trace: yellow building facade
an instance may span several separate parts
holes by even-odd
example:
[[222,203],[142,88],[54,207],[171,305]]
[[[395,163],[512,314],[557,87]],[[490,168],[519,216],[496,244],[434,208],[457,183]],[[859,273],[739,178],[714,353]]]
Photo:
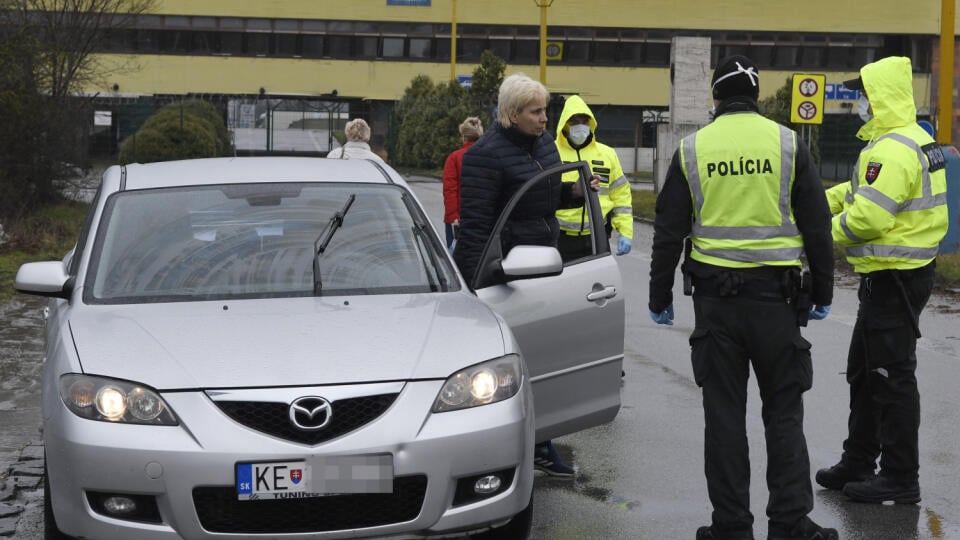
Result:
[[[167,32],[241,32],[252,36],[335,35],[339,30],[330,26],[312,29],[304,22],[327,21],[362,23],[344,31],[367,38],[410,40],[428,31],[432,46],[446,50],[427,61],[380,56],[382,50],[361,59],[335,58],[321,52],[316,58],[290,52],[210,52],[163,50],[107,55],[107,63],[134,66],[134,70],[117,73],[95,90],[109,91],[115,83],[123,93],[164,94],[201,93],[248,94],[263,88],[277,94],[322,95],[336,87],[340,95],[395,101],[415,75],[424,74],[441,81],[450,77],[449,46],[451,21],[457,20],[461,55],[476,26],[503,29],[483,37],[493,44],[512,40],[533,47],[539,34],[540,10],[534,0],[433,0],[422,6],[389,5],[387,0],[336,1],[281,0],[249,2],[230,0],[159,0],[155,14],[141,28]],[[887,51],[894,54],[921,55],[928,59],[939,28],[939,1],[919,0],[905,10],[900,0],[876,0],[870,3],[820,0],[797,2],[690,0],[554,0],[547,10],[548,40],[572,45],[587,39],[617,47],[636,45],[663,48],[673,35],[708,35],[731,50],[806,48],[822,45],[821,55],[864,49],[859,58],[870,61]],[[669,98],[669,65],[638,65],[644,62],[595,62],[588,56],[577,61],[549,61],[545,79],[551,91],[580,94],[589,102],[635,106],[665,106]],[[854,76],[855,65],[827,58],[799,66],[804,73],[814,69],[827,74],[828,84]],[[774,92],[796,69],[781,65],[764,70],[764,80],[778,83],[762,85],[763,96]],[[929,106],[929,60],[920,63],[915,89],[921,110]],[[538,58],[528,58],[524,64],[508,63],[508,73],[520,71],[538,77]],[[469,59],[456,61],[456,74],[469,75],[475,65]],[[603,29],[643,29],[633,35],[596,32]],[[593,30],[580,36],[557,28]],[[902,38],[893,46],[885,35]],[[509,28],[525,30],[509,36]]]
[[[774,94],[795,72],[825,74],[827,93],[823,111],[841,141],[856,118],[853,95],[840,89],[840,81],[855,77],[861,65],[889,55],[909,56],[913,60],[915,97],[921,118],[930,115],[940,27],[940,0],[917,0],[906,8],[902,0],[875,0],[867,4],[845,0],[807,0],[803,2],[756,0],[362,0],[347,2],[336,0],[157,0],[154,11],[139,17],[134,28],[113,32],[97,55],[110,74],[88,90],[104,99],[137,99],[141,96],[216,96],[221,100],[261,97],[330,100],[350,105],[351,114],[360,107],[382,125],[389,119],[389,110],[416,75],[426,75],[438,82],[452,77],[469,78],[483,50],[490,49],[507,62],[507,74],[521,71],[537,79],[540,72],[541,3],[546,3],[547,40],[558,55],[546,63],[545,84],[556,95],[579,94],[596,110],[605,142],[618,146],[652,147],[649,120],[660,121],[670,97],[670,42],[679,35],[711,38],[711,66],[728,54],[746,54],[761,66],[761,98]],[[263,117],[261,103],[253,114]]]

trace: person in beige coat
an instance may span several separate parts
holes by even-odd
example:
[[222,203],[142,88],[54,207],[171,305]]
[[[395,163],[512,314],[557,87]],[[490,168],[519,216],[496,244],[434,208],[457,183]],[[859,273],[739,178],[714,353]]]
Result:
[[371,129],[365,120],[358,118],[348,121],[344,129],[347,141],[343,146],[333,149],[328,153],[327,158],[344,159],[369,159],[383,163],[383,159],[371,150],[369,143],[371,133]]

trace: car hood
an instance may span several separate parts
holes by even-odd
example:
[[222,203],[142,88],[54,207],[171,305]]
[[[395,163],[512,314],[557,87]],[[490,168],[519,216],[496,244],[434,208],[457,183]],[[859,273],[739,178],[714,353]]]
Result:
[[502,355],[506,351],[501,319],[476,297],[466,292],[432,294],[278,299],[101,306],[91,305],[74,312],[69,323],[83,372],[136,381],[159,389],[295,386],[445,377],[466,366]]

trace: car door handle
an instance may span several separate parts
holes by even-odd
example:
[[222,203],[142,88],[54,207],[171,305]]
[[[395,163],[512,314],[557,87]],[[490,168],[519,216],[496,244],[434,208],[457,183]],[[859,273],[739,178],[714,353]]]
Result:
[[602,289],[592,291],[586,295],[586,300],[593,302],[606,299],[612,298],[616,296],[617,292],[617,288],[613,286],[609,286]]

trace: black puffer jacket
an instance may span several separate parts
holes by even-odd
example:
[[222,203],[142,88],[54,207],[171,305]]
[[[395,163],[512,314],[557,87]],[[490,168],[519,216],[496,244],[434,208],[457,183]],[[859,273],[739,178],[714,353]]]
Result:
[[[560,165],[561,161],[552,136],[546,132],[539,137],[527,135],[512,127],[507,129],[497,124],[489,131],[464,154],[461,176],[461,223],[454,258],[461,272],[468,281],[472,281],[483,249],[501,212],[513,194],[529,179],[546,169]],[[557,174],[547,182],[540,183],[525,194],[513,212],[503,235],[504,254],[513,246],[522,244],[556,246],[560,230],[555,215],[557,209],[575,206],[571,190],[572,184],[563,182]]]

